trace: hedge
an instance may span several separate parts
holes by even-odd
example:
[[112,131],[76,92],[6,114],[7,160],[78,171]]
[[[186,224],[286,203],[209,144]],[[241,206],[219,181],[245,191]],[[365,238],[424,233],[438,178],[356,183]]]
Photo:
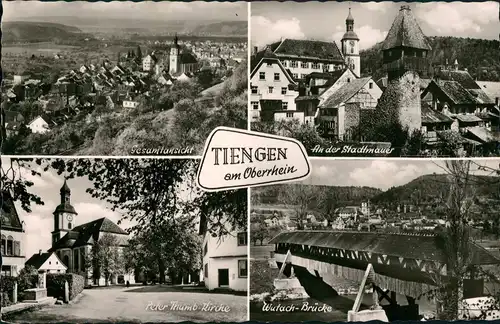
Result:
[[69,273],[63,274],[53,274],[49,273],[47,276],[47,295],[59,299],[64,299],[64,284],[66,280],[68,282],[69,290],[69,299],[71,300],[83,291],[85,282],[84,277],[80,275],[76,274]]
[[36,287],[38,280],[38,275],[26,275],[17,277],[11,276],[2,276],[0,281],[1,301],[1,306],[3,307],[12,304],[12,300],[14,284],[17,280],[18,284],[18,301],[22,301],[24,298],[24,290]]

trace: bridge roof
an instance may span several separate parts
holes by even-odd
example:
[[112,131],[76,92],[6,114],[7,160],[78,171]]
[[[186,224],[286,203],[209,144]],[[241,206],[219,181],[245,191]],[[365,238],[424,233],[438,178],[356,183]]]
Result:
[[[446,260],[444,248],[444,243],[438,236],[432,235],[403,234],[397,233],[359,232],[333,231],[292,231],[290,232],[282,232],[270,241],[271,244],[282,243],[287,243],[348,250],[355,251],[360,251],[400,257],[411,259],[443,262]],[[500,260],[488,251],[477,244],[471,241],[469,245],[472,258],[472,263],[476,265],[500,264]]]

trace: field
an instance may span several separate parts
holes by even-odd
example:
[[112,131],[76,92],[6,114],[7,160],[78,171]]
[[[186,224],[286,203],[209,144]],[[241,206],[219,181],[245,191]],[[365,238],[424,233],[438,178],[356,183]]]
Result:
[[3,56],[16,55],[24,55],[31,56],[32,54],[36,55],[45,54],[49,55],[53,55],[64,52],[72,51],[78,48],[77,46],[55,44],[50,42],[44,42],[42,43],[33,43],[24,45],[6,46],[2,46],[2,52]]

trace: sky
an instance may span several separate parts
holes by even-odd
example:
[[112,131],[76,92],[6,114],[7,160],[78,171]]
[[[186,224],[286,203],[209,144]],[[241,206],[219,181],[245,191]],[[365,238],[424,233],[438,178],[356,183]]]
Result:
[[[360,39],[360,48],[365,49],[385,39],[388,31],[401,6],[408,3],[382,2],[367,2],[363,3],[349,2],[280,2],[256,2],[251,4],[251,36],[252,46],[262,47],[281,38],[310,39],[339,42],[346,29],[345,23],[350,5],[355,22],[354,29]],[[425,35],[430,36],[449,36],[491,39],[499,39],[500,22],[498,18],[499,2],[476,2],[472,3],[458,2],[449,3],[443,2],[431,2],[429,3],[411,3],[410,6]]]
[[154,20],[246,20],[248,15],[247,12],[247,4],[244,2],[210,2],[196,1],[187,3],[185,2],[171,2],[167,1],[157,2],[150,1],[136,2],[124,2],[120,1],[102,2],[91,2],[79,1],[69,2],[61,1],[49,2],[27,1],[2,1],[4,12],[4,19],[9,20],[20,20],[24,17],[63,16],[88,17],[97,18],[101,17],[114,18],[122,18]]
[[[436,173],[437,174],[444,174],[444,161],[440,160],[435,161],[427,160],[413,160],[395,159],[391,160],[387,159],[343,160],[311,159],[311,165],[312,169],[311,176],[302,182],[305,184],[340,186],[367,186],[386,190],[394,186],[398,186],[403,185],[423,175]],[[474,161],[481,165],[499,170],[500,158],[492,160],[478,160]],[[479,175],[491,175],[491,171],[477,171],[477,166],[473,164],[471,167],[472,173]]]
[[[60,189],[64,182],[64,175],[58,175],[55,171],[51,170],[44,172],[41,167],[34,164],[37,171],[41,173],[41,176],[32,176],[30,171],[26,169],[21,169],[21,177],[34,183],[32,187],[28,188],[29,192],[38,195],[44,203],[44,205],[31,204],[32,213],[28,213],[23,210],[18,202],[15,203],[17,211],[21,221],[24,221],[25,225],[26,238],[24,243],[25,249],[25,255],[27,259],[40,250],[47,251],[51,246],[51,232],[53,231],[54,223],[53,213],[55,209],[60,203]],[[74,217],[73,226],[77,226],[103,217],[106,217],[118,224],[122,216],[118,211],[112,211],[109,204],[102,200],[93,197],[85,191],[87,188],[94,187],[92,183],[87,177],[68,179],[67,183],[71,190],[71,203],[78,214]],[[125,230],[136,224],[127,220],[123,220],[119,226]],[[188,193],[184,192],[178,196],[182,199],[188,199]],[[1,163],[6,166],[11,164],[4,157]]]

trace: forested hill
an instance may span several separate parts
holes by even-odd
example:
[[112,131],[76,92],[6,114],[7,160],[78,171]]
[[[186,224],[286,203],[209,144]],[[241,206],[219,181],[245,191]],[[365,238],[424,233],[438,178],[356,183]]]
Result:
[[[447,174],[431,174],[421,176],[404,185],[390,188],[390,189],[373,197],[372,202],[375,204],[390,206],[404,203],[409,204],[426,204],[441,203],[448,198],[451,180]],[[500,191],[500,181],[498,178],[485,176],[473,176],[471,179],[471,189],[476,197],[487,199],[499,199]]]
[[2,22],[2,43],[17,42],[35,42],[52,41],[55,39],[63,39],[61,40],[90,37],[92,36],[85,34],[77,27],[60,24],[56,23],[40,22],[10,21],[12,22]]
[[[467,68],[472,77],[478,80],[485,81],[500,81],[500,42],[497,40],[489,40],[465,38],[453,37],[428,37],[432,50],[429,54],[430,62],[434,65],[444,65],[447,58],[450,65],[458,58],[460,69]],[[376,80],[385,75],[382,63],[382,43],[378,43],[369,49],[360,52],[361,60],[362,75],[371,75]]]
[[[311,186],[313,190],[309,192],[310,196],[310,208],[314,210],[327,199],[335,203],[336,206],[360,205],[362,203],[383,192],[379,189],[370,187],[359,187],[351,186],[347,187],[327,186]],[[286,204],[287,202],[280,201],[280,191],[289,189],[289,185],[275,185],[263,187],[252,188],[252,201],[256,204]]]

